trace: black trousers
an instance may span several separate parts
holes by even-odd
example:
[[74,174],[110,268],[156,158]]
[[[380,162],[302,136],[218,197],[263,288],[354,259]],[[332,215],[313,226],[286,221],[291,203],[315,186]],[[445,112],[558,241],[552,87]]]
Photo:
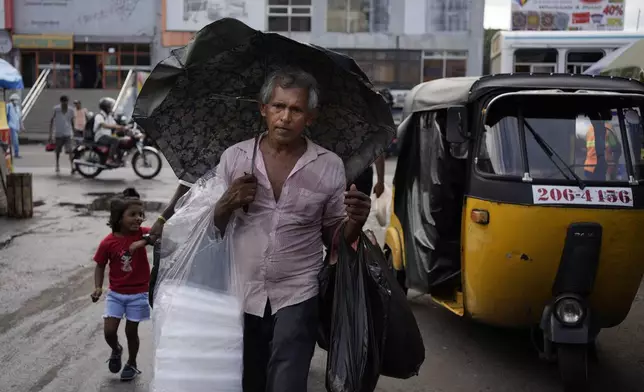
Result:
[[281,309],[271,316],[271,308],[268,302],[263,317],[246,314],[244,318],[243,387],[243,392],[306,392],[310,365],[314,351],[317,337],[318,317],[318,298],[316,297],[298,304]]
[[119,140],[120,139],[110,136],[102,136],[98,139],[97,144],[107,146],[111,147],[110,148],[108,154],[109,157],[116,160],[118,158]]

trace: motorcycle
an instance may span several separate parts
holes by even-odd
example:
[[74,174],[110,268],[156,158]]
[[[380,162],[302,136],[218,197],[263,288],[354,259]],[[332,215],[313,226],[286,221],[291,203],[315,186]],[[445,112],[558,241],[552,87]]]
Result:
[[[107,165],[109,147],[97,144],[91,139],[85,139],[79,142],[73,151],[73,162],[80,175],[86,178],[94,178],[100,174],[103,170],[111,170],[126,166],[127,159],[131,154],[131,163],[135,174],[144,179],[151,179],[157,176],[161,170],[162,166],[162,161],[160,153],[156,148],[152,147],[146,137],[145,133],[140,129],[136,123],[130,121],[124,134],[119,141],[119,149],[121,156],[120,165],[116,166]],[[151,169],[148,174],[141,169]],[[123,120],[120,118],[118,122],[122,124]]]

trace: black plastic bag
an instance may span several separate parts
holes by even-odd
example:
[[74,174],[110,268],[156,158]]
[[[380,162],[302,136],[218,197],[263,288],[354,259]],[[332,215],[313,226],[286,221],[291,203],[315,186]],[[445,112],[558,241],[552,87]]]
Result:
[[324,261],[324,266],[318,276],[319,284],[319,316],[318,335],[317,342],[319,347],[326,351],[329,351],[331,328],[331,321],[333,309],[333,301],[336,273],[336,265],[329,265],[329,258],[330,256],[328,252]]
[[154,245],[153,252],[153,266],[151,270],[148,295],[149,293],[149,304],[152,309],[154,305],[154,292],[156,285],[160,263],[161,256],[160,252],[161,250],[161,244],[160,240],[157,240]]
[[371,264],[365,246],[368,240],[363,234],[359,241],[357,251],[353,250],[342,237],[338,239],[338,262],[333,265],[326,264],[320,274],[320,332],[318,342],[319,346],[328,351],[326,375],[326,390],[332,392],[370,392],[375,389],[379,377],[384,341],[389,290],[376,284],[377,280],[372,279],[372,274],[381,274],[380,267],[376,264]]
[[[403,291],[389,267],[382,251],[378,245],[365,241],[365,252],[369,254],[370,265],[378,265],[381,279],[385,280],[386,284],[379,284],[387,287],[390,291],[390,297],[388,303],[385,331],[386,333],[384,346],[382,354],[381,375],[401,379],[405,379],[418,375],[419,370],[425,358],[425,350],[423,340],[412,310]],[[371,274],[372,279],[375,274]]]
[[[343,239],[339,239],[338,264],[329,265],[327,256],[324,267],[319,276],[320,286],[320,320],[318,344],[322,349],[329,351],[329,358],[327,362],[327,391],[372,391],[376,384],[379,374],[404,380],[417,374],[425,358],[424,344],[414,316],[405,294],[388,266],[382,250],[362,233],[356,252],[350,248]],[[373,385],[372,389],[331,389],[329,383],[330,372],[337,375],[338,369],[331,369],[330,366],[338,366],[338,362],[331,362],[330,342],[337,342],[339,337],[335,335],[332,327],[343,321],[334,319],[336,314],[341,314],[338,306],[351,307],[335,300],[337,296],[344,297],[348,302],[353,301],[353,307],[346,310],[353,313],[358,306],[365,306],[372,340],[368,340],[369,358],[375,362],[368,362],[368,366],[379,363],[379,371],[370,373],[375,375],[373,382],[359,385]],[[360,283],[364,289],[364,300],[360,298],[355,299],[355,292]],[[346,361],[355,361],[357,349],[348,345],[354,356]],[[361,308],[359,315],[365,314]]]

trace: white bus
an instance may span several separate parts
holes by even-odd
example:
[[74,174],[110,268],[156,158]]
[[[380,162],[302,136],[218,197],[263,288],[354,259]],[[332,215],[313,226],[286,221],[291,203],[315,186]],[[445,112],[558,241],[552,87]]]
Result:
[[499,31],[494,36],[491,44],[490,63],[490,70],[491,74],[524,72],[539,73],[582,73],[594,63],[612,51],[640,39],[644,38],[644,33],[616,31],[538,31]]

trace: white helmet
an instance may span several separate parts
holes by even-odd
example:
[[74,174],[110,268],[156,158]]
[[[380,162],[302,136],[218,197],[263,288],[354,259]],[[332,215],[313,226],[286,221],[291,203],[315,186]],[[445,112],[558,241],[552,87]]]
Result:
[[585,115],[578,115],[576,119],[575,129],[576,133],[576,137],[580,139],[585,139],[588,131],[594,129],[591,121],[589,117]]
[[99,105],[98,103],[99,108],[107,113],[109,113],[114,109],[115,101],[113,98],[109,97],[104,97],[99,100]]

